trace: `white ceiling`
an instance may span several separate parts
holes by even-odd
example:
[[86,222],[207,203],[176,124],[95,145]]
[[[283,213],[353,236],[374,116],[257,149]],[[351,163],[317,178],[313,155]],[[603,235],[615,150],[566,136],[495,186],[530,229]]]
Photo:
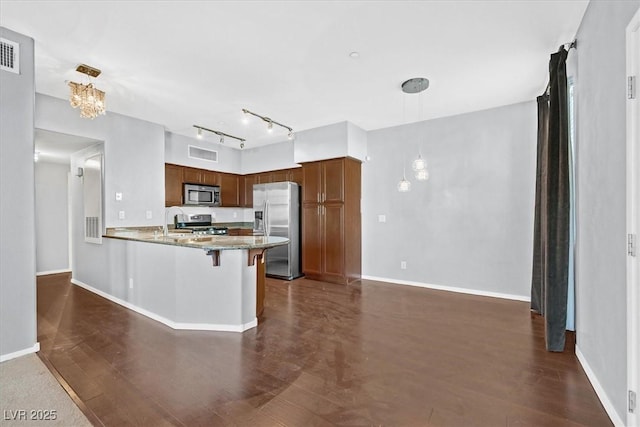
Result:
[[[269,136],[264,123],[254,117],[247,126],[241,123],[243,107],[289,126],[298,131],[346,120],[369,130],[533,100],[546,86],[549,55],[575,36],[588,0],[524,1],[76,1],[0,1],[0,25],[36,39],[36,92],[67,99],[68,88],[64,80],[85,81],[74,68],[82,62],[103,70],[94,84],[107,93],[107,110],[165,125],[167,130],[193,137],[195,124],[247,139],[246,148],[286,140],[286,131],[278,128]],[[420,95],[406,95],[400,89],[401,82],[413,77],[428,77],[431,87]],[[360,54],[356,60],[348,56],[353,50]]]

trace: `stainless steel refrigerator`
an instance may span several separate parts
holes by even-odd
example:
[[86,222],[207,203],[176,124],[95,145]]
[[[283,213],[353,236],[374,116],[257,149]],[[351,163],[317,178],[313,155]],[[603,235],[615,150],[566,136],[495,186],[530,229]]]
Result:
[[266,275],[272,277],[291,280],[301,276],[300,229],[301,223],[300,216],[300,188],[298,184],[293,182],[276,182],[278,183],[257,184],[253,185],[254,234],[283,237],[291,241],[286,245],[271,248],[266,251]]

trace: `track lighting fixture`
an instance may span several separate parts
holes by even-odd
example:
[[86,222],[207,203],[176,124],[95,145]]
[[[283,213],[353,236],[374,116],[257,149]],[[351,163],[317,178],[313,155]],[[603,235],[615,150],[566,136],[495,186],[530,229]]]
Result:
[[296,138],[292,128],[288,126],[273,120],[271,118],[260,115],[252,112],[246,109],[242,109],[242,111],[245,115],[245,118],[243,118],[243,122],[245,122],[246,116],[250,114],[261,119],[262,120],[267,123],[267,131],[272,133],[274,124],[287,130],[288,130],[288,139],[292,140],[292,139]]
[[222,145],[224,142],[225,137],[234,139],[240,141],[240,148],[244,148],[244,143],[246,140],[242,138],[238,137],[219,131],[210,129],[197,125],[192,126],[197,129],[197,136],[200,140],[202,137],[202,131],[210,132],[215,134],[219,137],[219,141]]

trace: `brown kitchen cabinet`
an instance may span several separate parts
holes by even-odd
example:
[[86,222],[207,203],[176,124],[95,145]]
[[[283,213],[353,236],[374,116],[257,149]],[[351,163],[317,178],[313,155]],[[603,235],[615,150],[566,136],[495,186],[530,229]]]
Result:
[[289,169],[288,177],[288,181],[295,182],[301,186],[303,185],[303,171],[302,167],[297,167],[295,168]]
[[243,184],[241,192],[241,196],[244,200],[240,203],[243,207],[252,208],[253,206],[253,185],[257,183],[257,174],[253,174],[249,175],[243,175]]
[[283,169],[285,170],[280,170],[272,171],[270,175],[271,175],[271,181],[269,182],[284,182],[289,181],[289,170],[287,169]]
[[344,202],[345,198],[345,161],[348,160],[358,162],[350,159],[339,158],[324,161],[308,163],[303,165],[303,203],[321,203]]
[[187,167],[183,167],[183,177],[184,183],[196,184],[200,184],[201,182],[202,177],[201,172],[203,172],[199,169]]
[[361,166],[359,161],[347,157],[322,161],[306,163],[302,165],[304,181],[303,189],[302,248],[302,261],[304,274],[308,278],[346,284],[361,278],[361,227],[360,208]]
[[169,164],[165,164],[165,206],[177,206],[182,204],[183,188],[183,167],[178,165]]
[[226,173],[166,163],[165,168],[165,200],[166,206],[181,205],[182,201],[183,183],[210,185],[219,185],[221,189],[221,207],[253,207],[253,184],[292,181],[302,185],[304,177],[302,167],[244,175]]
[[184,183],[194,184],[211,185],[220,185],[220,174],[219,172],[195,168],[187,167],[183,167],[183,177]]
[[238,175],[226,173],[219,173],[220,183],[221,202],[221,206],[226,207],[236,207],[240,206],[239,197],[239,179]]

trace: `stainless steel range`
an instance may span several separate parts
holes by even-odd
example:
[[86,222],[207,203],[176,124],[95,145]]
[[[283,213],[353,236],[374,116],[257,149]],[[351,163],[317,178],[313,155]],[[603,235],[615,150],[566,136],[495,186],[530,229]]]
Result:
[[178,230],[190,231],[194,234],[211,235],[227,235],[228,231],[227,227],[214,226],[212,222],[212,215],[208,214],[179,214],[175,216],[174,221],[175,229]]

